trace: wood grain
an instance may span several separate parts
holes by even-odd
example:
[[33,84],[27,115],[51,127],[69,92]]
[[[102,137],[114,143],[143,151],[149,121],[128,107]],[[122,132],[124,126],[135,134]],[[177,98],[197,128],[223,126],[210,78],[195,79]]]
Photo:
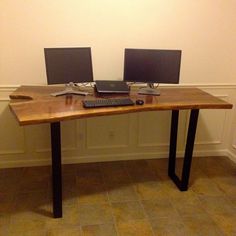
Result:
[[125,97],[129,96],[133,101],[140,99],[144,100],[144,105],[125,106],[88,109],[83,108],[82,103],[82,99],[94,99],[102,97],[95,93],[90,88],[91,95],[86,96],[71,95],[67,96],[53,97],[50,95],[52,92],[61,91],[64,87],[52,86],[21,86],[10,95],[11,100],[9,106],[16,117],[20,125],[26,125],[44,123],[48,123],[60,121],[99,116],[149,111],[162,110],[173,110],[196,109],[231,109],[233,105],[207,93],[197,88],[166,88],[162,87],[160,88],[161,96],[138,95],[136,91],[131,91],[130,95],[102,96],[103,98],[118,97]]

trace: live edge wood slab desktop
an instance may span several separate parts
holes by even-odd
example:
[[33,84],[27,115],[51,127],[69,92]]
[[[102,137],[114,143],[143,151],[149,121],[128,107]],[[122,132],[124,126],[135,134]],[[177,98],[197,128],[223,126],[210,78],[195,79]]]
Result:
[[[167,110],[172,110],[171,127],[169,153],[168,175],[181,191],[186,191],[188,186],[194,143],[199,111],[201,109],[231,109],[232,105],[197,88],[180,88],[176,87],[172,88],[160,88],[161,96],[138,95],[136,91],[131,91],[129,95],[111,95],[106,97],[114,97],[129,96],[132,100],[140,99],[144,100],[144,105],[99,108],[89,109],[83,108],[81,100],[86,99],[95,99],[99,96],[90,89],[91,94],[85,97],[76,95],[53,97],[49,94],[53,92],[61,91],[64,87],[54,86],[21,86],[10,95],[11,100],[9,105],[20,125],[31,125],[45,123],[50,123],[51,131],[51,147],[52,169],[53,206],[53,214],[55,218],[62,217],[62,198],[61,165],[61,142],[60,121],[84,118],[137,112]],[[187,138],[182,173],[180,178],[175,174],[176,152],[177,136],[178,126],[179,110],[190,110],[190,114]]]

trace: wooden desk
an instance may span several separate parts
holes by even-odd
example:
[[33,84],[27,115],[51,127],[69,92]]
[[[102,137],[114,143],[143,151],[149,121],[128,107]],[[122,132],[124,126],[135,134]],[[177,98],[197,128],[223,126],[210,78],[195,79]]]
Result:
[[[20,125],[25,125],[45,123],[50,123],[51,129],[52,170],[53,192],[53,213],[55,218],[62,217],[62,195],[61,172],[61,144],[60,121],[100,116],[137,112],[167,110],[172,110],[171,128],[169,152],[169,156],[168,175],[174,182],[181,191],[186,191],[188,188],[194,142],[198,119],[199,109],[231,109],[232,105],[209,94],[197,88],[160,88],[161,96],[139,95],[133,90],[129,95],[133,100],[140,99],[144,99],[144,105],[88,109],[84,109],[81,101],[84,99],[94,99],[98,96],[91,91],[91,95],[87,96],[71,96],[51,97],[50,93],[62,90],[62,87],[50,86],[22,86],[10,95],[11,100],[10,107],[13,113],[17,119]],[[187,110],[191,110],[183,165],[181,179],[175,173],[176,150],[178,126],[179,110]]]

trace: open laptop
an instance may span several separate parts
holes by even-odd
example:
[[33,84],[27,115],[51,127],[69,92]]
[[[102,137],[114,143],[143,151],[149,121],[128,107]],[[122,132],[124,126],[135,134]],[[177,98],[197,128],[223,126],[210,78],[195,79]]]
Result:
[[129,87],[126,82],[122,81],[106,80],[99,80],[95,81],[95,87],[97,92],[100,93],[117,93],[128,94],[130,91]]

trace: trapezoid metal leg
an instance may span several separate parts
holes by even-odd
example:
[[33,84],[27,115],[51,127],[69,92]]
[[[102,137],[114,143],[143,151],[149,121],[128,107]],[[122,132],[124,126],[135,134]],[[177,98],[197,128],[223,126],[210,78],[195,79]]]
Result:
[[61,141],[60,126],[60,122],[50,123],[51,133],[51,147],[52,167],[52,178],[53,198],[53,212],[54,218],[58,218],[62,217],[62,191],[61,170]]
[[181,179],[177,176],[175,172],[176,158],[177,137],[178,127],[178,123],[179,111],[174,110],[172,111],[171,128],[170,140],[169,157],[168,175],[173,181],[176,185],[181,191],[186,191],[188,188],[189,179],[191,167],[192,157],[195,137],[197,125],[199,110],[197,109],[192,109],[191,112],[190,116],[188,129],[187,140],[185,150],[184,160]]
[[197,126],[199,111],[198,109],[192,109],[191,112],[190,117],[188,130],[187,139],[185,150],[184,160],[182,172],[182,191],[186,191],[188,188],[189,179],[191,167],[194,144]]
[[177,140],[178,126],[179,112],[178,110],[174,110],[172,111],[171,126],[170,140],[169,153],[169,161],[168,170],[168,174],[170,177],[175,173],[176,157]]

